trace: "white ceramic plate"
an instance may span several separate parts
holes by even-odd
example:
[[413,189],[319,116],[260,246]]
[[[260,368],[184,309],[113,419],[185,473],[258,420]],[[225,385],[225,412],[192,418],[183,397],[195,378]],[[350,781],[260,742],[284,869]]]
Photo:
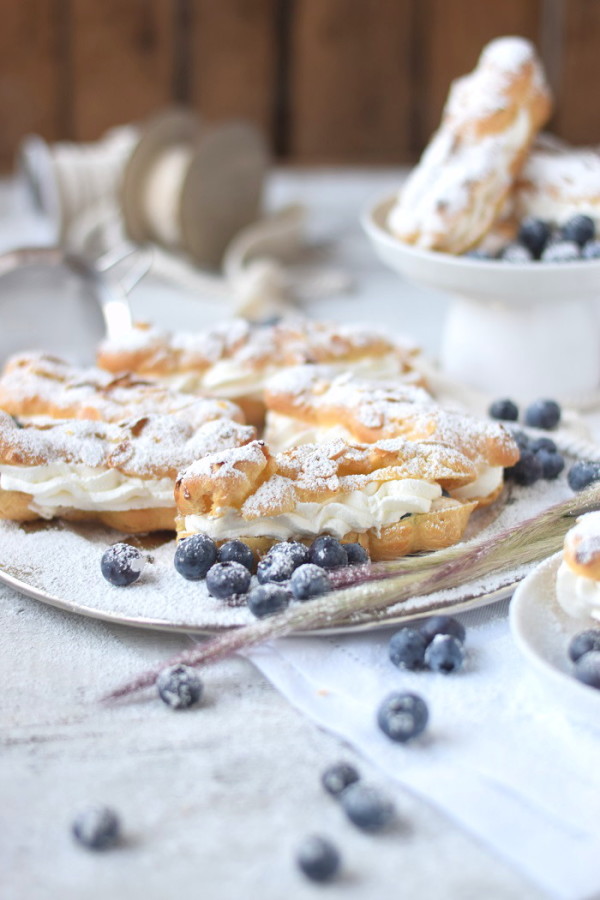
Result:
[[578,681],[573,674],[573,666],[568,656],[568,646],[573,636],[581,631],[599,626],[590,619],[576,619],[567,615],[557,602],[555,587],[556,575],[563,554],[557,553],[537,566],[517,587],[510,606],[510,625],[514,640],[526,660],[536,672],[554,700],[563,704],[569,716],[589,721],[597,721],[600,711],[600,691]]

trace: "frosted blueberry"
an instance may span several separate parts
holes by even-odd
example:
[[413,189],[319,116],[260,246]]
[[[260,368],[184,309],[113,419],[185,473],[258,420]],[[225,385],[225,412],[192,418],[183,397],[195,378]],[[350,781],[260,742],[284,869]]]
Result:
[[498,420],[509,421],[517,421],[519,412],[518,407],[511,399],[503,398],[494,401],[489,408],[488,412],[490,417]]
[[184,665],[175,665],[162,670],[157,679],[156,684],[159,695],[164,702],[173,709],[185,709],[199,702],[203,692],[203,683],[197,671],[192,667]]
[[425,665],[431,670],[445,674],[449,674],[454,672],[461,668],[464,660],[464,650],[462,644],[457,638],[447,634],[438,634],[433,639],[425,651]]
[[144,565],[144,557],[138,549],[126,543],[116,543],[105,550],[101,559],[101,572],[105,579],[115,586],[126,586],[131,584],[139,578]]
[[363,565],[367,564],[371,561],[369,555],[366,549],[358,542],[354,542],[350,543],[347,543],[343,545],[347,555],[347,562],[348,566]]
[[414,738],[423,732],[427,724],[429,716],[427,705],[419,695],[409,692],[394,692],[384,699],[377,712],[377,722],[382,731],[393,741],[404,743]]
[[360,776],[355,767],[350,764],[341,762],[333,765],[327,768],[323,773],[321,777],[321,782],[326,791],[333,796],[338,797],[349,785],[358,781]]
[[247,600],[248,607],[254,616],[261,618],[275,614],[286,608],[289,604],[291,597],[289,590],[281,585],[276,583],[264,583],[255,587],[248,593]]
[[395,815],[395,809],[393,803],[384,796],[376,789],[359,781],[349,785],[340,795],[340,803],[350,821],[360,829],[369,832],[381,831],[391,823]]
[[328,592],[332,589],[328,573],[320,567],[311,563],[300,565],[293,573],[290,582],[290,587],[295,598],[302,601],[308,600]]
[[245,594],[250,587],[251,577],[250,573],[246,567],[236,562],[215,563],[206,574],[206,586],[209,592],[213,597],[224,600],[239,594]]
[[426,618],[418,626],[421,633],[424,637],[427,644],[431,642],[436,635],[450,635],[454,637],[462,643],[465,639],[466,635],[465,629],[462,623],[457,619],[448,615],[442,614]]
[[296,857],[299,868],[310,880],[318,882],[326,882],[332,880],[338,872],[340,865],[340,854],[332,842],[323,837],[315,835],[306,838],[299,846]]
[[72,832],[74,837],[82,846],[92,850],[105,850],[116,845],[120,838],[120,822],[115,812],[106,806],[95,806],[82,811],[75,819],[72,825]]
[[570,468],[567,478],[570,488],[574,491],[581,491],[596,481],[600,480],[600,464],[596,462],[586,461],[578,461]]
[[251,572],[254,570],[254,555],[250,547],[240,540],[231,540],[224,543],[218,550],[218,562],[237,562],[244,566]]
[[525,411],[525,415],[524,420],[526,425],[543,429],[548,430],[554,429],[559,423],[561,418],[561,409],[559,405],[556,401],[548,399],[540,399],[529,405]]
[[593,651],[600,651],[600,629],[589,629],[575,635],[570,642],[568,652],[570,660],[575,662],[586,653]]
[[419,628],[404,626],[391,637],[388,648],[389,657],[392,663],[399,668],[411,670],[420,669],[423,665],[426,646],[426,640]]
[[342,544],[335,538],[329,535],[321,535],[314,540],[310,548],[309,554],[310,562],[323,568],[334,568],[348,565],[348,558],[346,550]]
[[198,533],[180,540],[175,551],[174,565],[177,572],[188,580],[200,580],[204,579],[209,569],[217,561],[217,549],[215,543],[207,534]]

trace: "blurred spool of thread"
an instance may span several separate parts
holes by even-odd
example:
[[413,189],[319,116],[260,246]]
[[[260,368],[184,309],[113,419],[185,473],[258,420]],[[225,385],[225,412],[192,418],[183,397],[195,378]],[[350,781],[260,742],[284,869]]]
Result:
[[18,168],[29,197],[36,209],[49,219],[55,230],[57,243],[63,243],[72,224],[81,214],[98,203],[114,202],[118,206],[123,175],[127,161],[140,136],[140,129],[134,124],[111,129],[99,141],[91,143],[60,142],[49,145],[42,137],[35,135],[26,136],[19,148]]

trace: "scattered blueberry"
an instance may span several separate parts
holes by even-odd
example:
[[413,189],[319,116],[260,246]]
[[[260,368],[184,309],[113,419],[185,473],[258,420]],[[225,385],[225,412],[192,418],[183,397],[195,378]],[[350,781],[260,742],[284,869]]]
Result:
[[167,667],[159,674],[156,684],[159,695],[164,702],[173,709],[183,709],[191,707],[200,701],[203,691],[203,683],[197,671],[192,667],[180,664]]
[[575,664],[575,677],[582,682],[594,688],[600,688],[600,651],[596,650],[591,650],[580,657]]
[[75,838],[81,845],[93,850],[105,850],[116,845],[120,838],[120,823],[118,817],[114,811],[107,807],[101,806],[95,806],[82,811],[75,819],[72,826],[72,832]]
[[[427,705],[419,695],[408,692],[396,692],[389,695],[380,706],[377,713],[377,722],[382,731],[393,741],[404,743],[414,738],[423,732],[427,724],[429,716]],[[456,642],[454,638],[448,638]],[[442,640],[447,638],[436,638]]]
[[322,535],[315,539],[310,548],[310,562],[323,568],[334,568],[348,565],[348,558],[346,550],[342,544],[335,538],[329,535]]
[[493,402],[489,408],[489,415],[494,419],[506,421],[517,421],[519,412],[517,405],[512,400],[503,398]]
[[530,439],[528,435],[524,432],[515,428],[511,433],[520,450],[529,449],[530,447]]
[[363,565],[367,564],[371,561],[369,555],[365,548],[358,542],[354,542],[350,543],[347,543],[343,545],[347,555],[347,562],[348,566]]
[[245,594],[250,587],[251,577],[250,573],[246,567],[236,562],[214,563],[207,573],[206,578],[206,587],[212,596],[219,599],[227,599],[235,595]]
[[579,245],[573,241],[563,240],[549,243],[542,253],[541,258],[542,262],[551,262],[558,263],[574,261],[580,259],[581,255]]
[[179,574],[188,580],[199,580],[204,579],[209,569],[217,560],[217,549],[213,540],[207,535],[201,533],[192,535],[181,540],[178,544],[175,552],[174,565]]
[[115,586],[126,586],[135,582],[140,576],[144,563],[144,558],[139,550],[131,545],[124,543],[116,543],[105,550],[101,559],[101,572],[105,579]]
[[529,426],[540,428],[546,430],[550,430],[554,428],[559,424],[561,417],[561,409],[558,403],[553,400],[544,399],[536,401],[527,407],[525,411],[525,424]]
[[563,470],[565,466],[565,461],[561,454],[544,449],[542,449],[537,452],[538,459],[542,466],[542,477],[547,480],[553,480],[557,478]]
[[514,466],[505,469],[505,474],[507,478],[511,478],[518,484],[522,486],[529,486],[533,484],[541,478],[543,474],[542,462],[540,461],[539,456],[527,448],[521,450],[520,458]]
[[224,543],[218,550],[218,562],[237,562],[244,566],[251,572],[254,570],[254,555],[250,547],[240,540],[231,540]]
[[291,596],[289,590],[278,583],[268,582],[255,587],[248,593],[247,600],[247,604],[252,614],[258,618],[263,618],[277,613],[286,608],[289,604]]
[[295,599],[303,601],[308,600],[328,592],[332,589],[329,577],[326,572],[320,567],[311,563],[300,565],[293,573],[290,582],[290,587]]
[[583,247],[582,252],[582,257],[585,259],[596,259],[600,258],[600,241],[594,240],[595,241],[590,241]]
[[546,436],[543,436],[529,441],[528,446],[534,453],[536,453],[542,450],[548,451],[554,453],[558,452],[557,447],[554,441]]
[[464,660],[464,650],[461,642],[456,638],[450,635],[437,634],[433,639],[425,651],[425,663],[430,670],[445,674],[449,674],[456,671],[461,668]]
[[568,652],[571,661],[575,662],[586,653],[593,651],[600,651],[600,629],[589,629],[575,635],[570,642]]
[[423,668],[426,645],[426,640],[421,631],[414,627],[404,626],[391,637],[388,648],[389,657],[392,663],[399,668],[413,670]]
[[582,490],[600,479],[600,464],[595,462],[583,461],[577,461],[571,468],[568,473],[567,479],[569,486],[572,490],[577,492]]
[[326,791],[333,796],[338,797],[349,785],[358,781],[360,776],[355,767],[347,763],[337,763],[327,768],[323,773],[321,777],[321,782]]
[[282,542],[273,546],[269,551],[260,561],[257,568],[257,580],[262,583],[271,582],[281,582],[289,580],[294,570],[304,563],[308,562],[309,552],[306,546],[298,542]]
[[581,247],[589,241],[593,240],[595,236],[595,221],[588,216],[582,214],[578,214],[569,219],[565,225],[561,229],[562,236],[564,240],[574,242]]
[[500,258],[505,262],[516,264],[528,263],[532,261],[534,257],[530,250],[524,245],[518,243],[514,243],[506,246],[503,250]]
[[518,234],[518,241],[526,247],[536,259],[540,257],[550,237],[551,229],[548,223],[542,220],[531,217],[527,217],[522,222]]
[[340,855],[336,847],[326,838],[315,835],[304,839],[297,852],[297,863],[302,872],[311,880],[317,882],[327,882],[333,879],[340,867]]
[[420,623],[419,629],[428,645],[436,635],[450,635],[454,637],[461,643],[465,642],[466,632],[462,623],[455,618],[448,615],[441,614],[427,618]]
[[395,810],[393,804],[376,789],[359,781],[348,786],[340,795],[340,802],[346,814],[352,823],[362,830],[369,832],[377,832],[389,825],[395,816]]

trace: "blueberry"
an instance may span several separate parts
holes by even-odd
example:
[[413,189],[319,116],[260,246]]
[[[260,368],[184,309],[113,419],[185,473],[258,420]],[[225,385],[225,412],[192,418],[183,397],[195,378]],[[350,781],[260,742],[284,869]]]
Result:
[[509,421],[515,421],[518,419],[519,411],[517,406],[512,400],[503,398],[493,402],[489,408],[488,412],[490,417],[498,420]]
[[350,785],[358,781],[360,776],[355,767],[347,763],[337,763],[327,768],[323,773],[321,777],[321,782],[326,791],[333,796],[337,797]]
[[563,470],[565,466],[565,461],[561,454],[542,449],[536,453],[542,466],[542,477],[547,480],[553,480],[557,478]]
[[72,825],[72,832],[75,838],[81,845],[93,850],[105,850],[116,845],[120,838],[120,823],[118,817],[114,811],[107,807],[101,806],[95,806],[82,811],[75,819]]
[[302,601],[308,600],[328,592],[332,589],[328,574],[320,567],[311,563],[300,565],[293,573],[290,582],[290,587],[295,598]]
[[341,805],[350,821],[362,830],[369,832],[376,832],[382,830],[391,823],[395,815],[394,805],[376,789],[359,781],[350,785],[341,793],[340,798]]
[[277,613],[286,608],[289,604],[291,596],[290,592],[286,588],[279,584],[275,583],[264,583],[257,586],[250,591],[247,597],[247,604],[252,614],[258,618],[263,618]]
[[178,573],[188,580],[199,580],[204,579],[209,569],[217,561],[217,549],[213,540],[207,535],[201,533],[192,535],[181,540],[178,544],[175,552],[174,565]]
[[588,216],[579,213],[568,220],[561,230],[562,238],[566,241],[574,242],[581,247],[589,241],[593,240],[595,236],[595,224],[593,219]]
[[533,484],[541,478],[543,474],[543,470],[542,463],[538,455],[527,449],[522,449],[520,457],[515,465],[506,469],[505,472],[506,477],[513,480],[518,484],[522,486],[529,486]]
[[409,626],[405,626],[395,633],[390,640],[388,650],[390,661],[399,668],[411,670],[420,669],[423,665],[426,644],[426,640],[420,630]]
[[600,651],[596,650],[590,650],[579,658],[575,664],[575,677],[582,682],[594,688],[600,688]]
[[419,629],[428,645],[436,635],[450,635],[456,638],[459,642],[463,643],[466,636],[466,632],[464,627],[460,621],[455,618],[448,615],[441,614],[434,616],[428,617],[419,624]]
[[206,576],[206,587],[211,595],[219,599],[227,599],[235,595],[246,593],[250,587],[251,577],[250,573],[246,567],[236,562],[215,563],[209,570]]
[[596,462],[586,461],[577,461],[571,468],[568,473],[567,479],[569,486],[572,490],[577,492],[582,490],[600,479],[600,464]]
[[423,732],[427,724],[429,716],[427,705],[419,695],[408,692],[394,692],[384,699],[377,712],[377,722],[382,731],[392,740],[396,742],[404,743],[414,738]]
[[314,540],[310,548],[310,562],[323,568],[334,568],[348,565],[348,558],[347,553],[343,545],[334,537],[327,535],[322,535]]
[[583,248],[582,251],[582,258],[587,259],[596,259],[600,258],[600,241],[596,240],[588,242]]
[[561,417],[561,409],[558,403],[554,400],[542,399],[536,401],[529,405],[525,411],[525,424],[529,426],[549,430],[553,429],[559,424]]
[[573,662],[577,662],[580,657],[591,651],[600,651],[600,629],[589,629],[575,635],[570,642],[568,650],[569,657]]
[[203,683],[197,671],[192,667],[184,665],[174,665],[164,669],[159,675],[156,681],[157,690],[161,699],[169,706],[174,709],[185,709],[199,702],[203,692]]
[[240,540],[231,540],[224,543],[218,550],[218,562],[237,562],[244,566],[251,572],[254,570],[254,555],[250,547]]
[[518,238],[519,242],[528,248],[528,249],[535,258],[539,258],[545,247],[551,233],[551,229],[548,223],[542,220],[531,217],[527,217],[522,222],[518,234]]
[[515,429],[510,431],[513,438],[517,444],[520,450],[529,449],[531,445],[530,439],[526,433],[520,430]]
[[336,847],[327,839],[317,835],[306,837],[298,849],[296,859],[300,869],[310,880],[318,882],[327,882],[333,879],[339,870],[340,862],[340,855]]
[[542,262],[549,262],[558,263],[574,261],[581,257],[580,249],[578,244],[572,241],[563,240],[549,243],[541,255]]
[[502,261],[514,264],[528,263],[533,261],[534,257],[530,250],[520,243],[512,243],[505,247],[501,255]]
[[547,437],[543,436],[529,441],[528,447],[535,453],[537,453],[541,450],[545,450],[553,453],[557,453],[557,447],[554,441]]
[[271,582],[283,582],[289,579],[296,568],[309,560],[309,552],[306,546],[298,542],[282,542],[275,545],[271,549],[260,561],[257,568],[257,577],[260,583]]
[[115,586],[126,586],[131,584],[139,578],[144,564],[144,558],[138,549],[126,543],[116,543],[105,550],[101,559],[101,572],[105,579]]
[[350,543],[347,543],[343,545],[347,555],[347,562],[348,566],[363,565],[367,564],[371,561],[369,555],[365,548],[358,542],[354,542]]
[[464,650],[461,642],[451,635],[446,635],[438,634],[433,639],[425,651],[425,663],[428,668],[433,671],[445,674],[449,674],[456,671],[461,668],[464,660]]

